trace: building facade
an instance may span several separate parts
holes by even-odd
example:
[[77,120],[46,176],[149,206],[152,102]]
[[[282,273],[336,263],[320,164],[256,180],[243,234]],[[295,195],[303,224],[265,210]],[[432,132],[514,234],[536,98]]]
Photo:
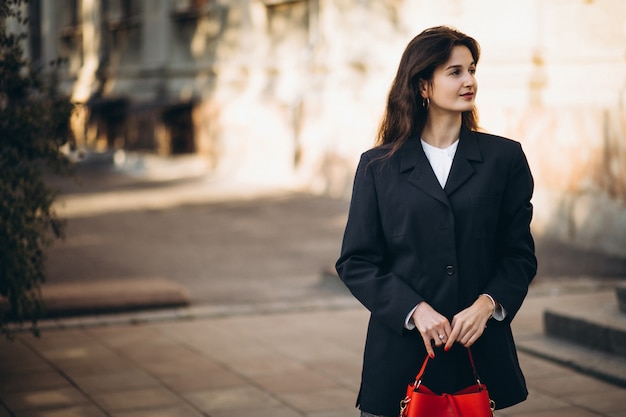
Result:
[[529,0],[510,2],[495,0],[203,0],[29,0],[31,60],[43,63],[62,57],[64,63],[53,73],[62,89],[79,104],[73,123],[78,146],[91,150],[121,149],[170,155],[197,154],[206,159],[210,175],[237,180],[297,184],[332,195],[348,196],[359,153],[372,146],[385,99],[401,54],[408,41],[426,27],[442,24],[453,25],[480,41],[483,53],[478,68],[478,106],[484,130],[522,141],[537,182],[535,231],[608,252],[626,256],[626,2],[619,0]]

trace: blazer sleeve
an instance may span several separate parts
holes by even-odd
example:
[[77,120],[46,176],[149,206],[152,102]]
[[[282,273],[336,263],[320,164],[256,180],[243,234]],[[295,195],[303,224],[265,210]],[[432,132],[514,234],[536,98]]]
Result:
[[386,268],[387,250],[385,235],[380,216],[380,207],[377,195],[375,174],[381,171],[370,162],[366,152],[361,157],[355,176],[351,201],[340,256],[336,263],[336,269],[340,278],[359,301],[372,313],[372,317],[382,321],[396,332],[401,334],[405,329],[405,322],[407,315],[422,299],[403,278],[391,272]]
[[507,184],[502,201],[501,214],[498,227],[496,262],[494,274],[483,292],[489,294],[503,306],[507,313],[505,320],[510,322],[519,310],[528,291],[529,286],[537,271],[537,260],[535,254],[535,247],[530,228],[533,211],[531,200],[534,184],[529,166],[521,145],[517,142],[517,147],[509,169]]

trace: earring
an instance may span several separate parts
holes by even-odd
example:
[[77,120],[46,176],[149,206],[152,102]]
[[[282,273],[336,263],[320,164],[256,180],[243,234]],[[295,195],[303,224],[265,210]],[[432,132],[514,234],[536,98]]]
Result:
[[423,100],[422,105],[425,110],[428,110],[430,105],[430,101],[429,98],[423,98]]

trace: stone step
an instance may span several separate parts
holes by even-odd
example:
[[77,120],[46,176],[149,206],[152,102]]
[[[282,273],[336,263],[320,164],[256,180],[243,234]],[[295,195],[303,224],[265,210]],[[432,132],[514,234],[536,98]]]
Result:
[[108,280],[100,282],[96,281],[91,282],[87,281],[59,283],[45,283],[40,287],[48,318],[62,317],[93,314],[115,313],[164,308],[182,307],[190,305],[190,298],[188,292],[176,282],[162,278],[141,278]]
[[626,388],[626,358],[616,355],[581,346],[564,340],[545,336],[533,338],[527,338],[517,343],[517,347],[519,351],[562,365],[579,372],[609,383]]
[[623,313],[626,313],[626,284],[620,284],[616,286],[616,293],[618,302],[618,306],[619,310]]
[[[583,293],[578,292],[566,295],[533,297],[529,298],[513,323],[516,336],[516,344],[519,350],[551,361],[619,386],[626,387],[626,356],[606,351],[622,351],[625,345],[620,343],[605,334],[623,335],[626,328],[626,315],[618,312],[615,292],[613,288]],[[516,326],[524,328],[528,321],[542,323],[537,332],[521,332]]]
[[570,298],[569,303],[550,306],[544,311],[544,329],[547,336],[576,344],[583,347],[626,358],[626,314],[619,310],[615,291],[582,295],[578,297]]

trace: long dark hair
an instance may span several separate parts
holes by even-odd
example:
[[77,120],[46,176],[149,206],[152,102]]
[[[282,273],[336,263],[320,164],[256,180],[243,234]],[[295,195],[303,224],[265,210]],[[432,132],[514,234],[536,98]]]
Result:
[[[387,156],[392,156],[408,138],[414,135],[421,135],[427,119],[427,110],[423,105],[423,100],[419,91],[419,84],[420,80],[430,81],[436,68],[448,61],[454,47],[460,45],[465,46],[469,49],[476,64],[478,63],[480,52],[479,44],[472,38],[451,27],[443,26],[437,26],[425,30],[410,41],[401,58],[397,73],[389,92],[387,104],[378,132],[376,145],[388,147]],[[476,108],[471,111],[463,112],[462,119],[463,125],[472,130],[478,130],[478,118]]]

